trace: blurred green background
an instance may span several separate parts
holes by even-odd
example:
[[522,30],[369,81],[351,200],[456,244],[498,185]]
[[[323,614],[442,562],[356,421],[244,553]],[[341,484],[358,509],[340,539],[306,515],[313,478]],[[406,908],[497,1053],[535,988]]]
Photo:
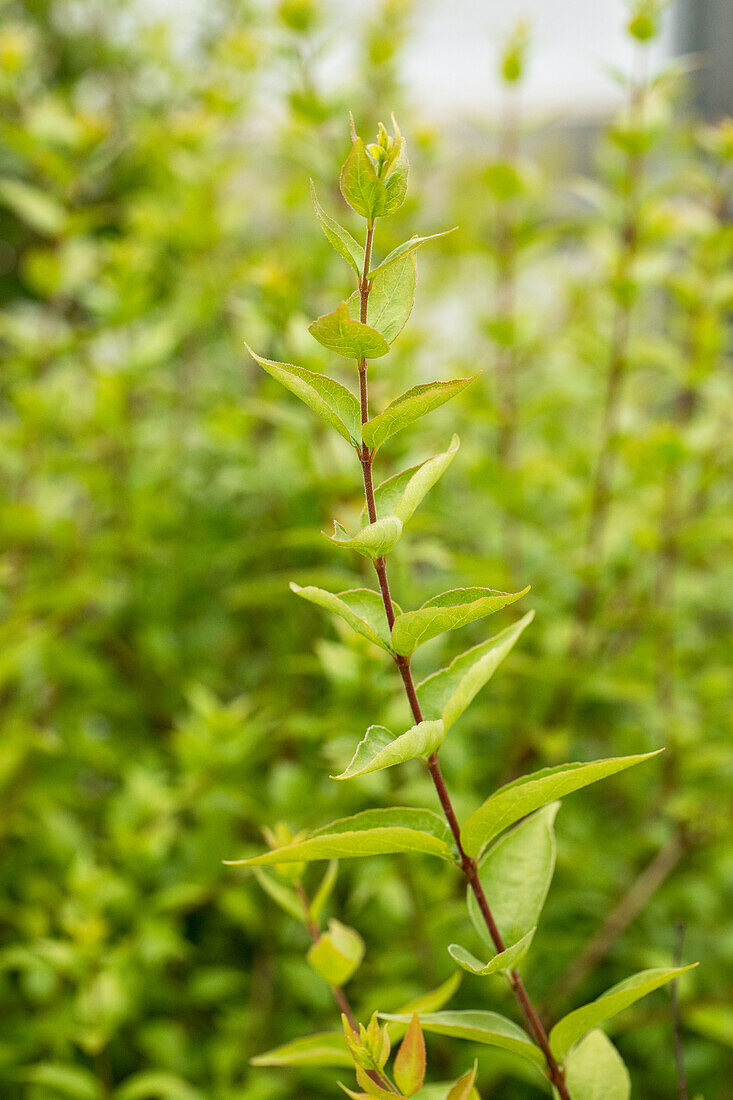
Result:
[[[327,210],[358,231],[335,185],[348,145],[348,109],[366,135],[394,109],[411,148],[411,191],[403,211],[377,232],[380,256],[409,235],[461,227],[421,251],[417,307],[393,354],[373,367],[373,400],[384,403],[414,382],[484,372],[470,391],[385,447],[383,476],[443,449],[457,429],[462,452],[393,556],[394,589],[403,608],[453,585],[532,584],[536,621],[441,752],[447,779],[461,814],[513,775],[565,760],[668,748],[661,759],[566,801],[558,819],[558,869],[528,966],[533,994],[553,1014],[585,1001],[637,968],[670,963],[679,921],[684,923],[684,960],[703,960],[679,990],[691,1096],[733,1097],[733,846],[731,842],[731,369],[727,328],[733,296],[729,210],[733,127],[694,108],[705,59],[643,62],[647,46],[630,38],[614,114],[550,116],[526,106],[521,78],[469,112],[428,110],[403,74],[421,9],[405,0],[382,0],[355,10],[314,0],[210,0],[196,21],[174,8],[85,0],[4,0],[0,5],[0,434],[1,438],[0,795],[0,1094],[8,1100],[257,1100],[339,1096],[334,1072],[251,1069],[248,1058],[285,1040],[336,1026],[327,987],[305,962],[306,936],[245,874],[220,863],[260,847],[262,824],[310,827],[371,805],[433,805],[433,791],[416,764],[341,785],[328,780],[370,723],[407,720],[398,682],[379,655],[288,593],[287,580],[343,587],[372,583],[367,566],[337,557],[319,534],[335,513],[345,522],[360,509],[358,470],[348,449],[252,363],[242,346],[313,369],[342,370],[307,334],[307,323],[350,292],[349,273],[322,236],[309,206],[310,175]],[[349,991],[359,1015],[392,1010],[453,972],[446,944],[469,937],[460,882],[427,860],[392,857],[343,864],[329,911],[361,930],[369,951]],[[676,1095],[669,997],[660,991],[611,1027],[644,1100]],[[543,1093],[508,1056],[482,1050],[481,1095],[528,1100]],[[454,1004],[515,1011],[501,988],[466,977]],[[420,673],[486,636],[477,625],[425,647]],[[431,1065],[444,1078],[464,1071],[475,1051],[434,1037]],[[485,36],[485,72],[500,71],[501,45]],[[348,62],[328,67],[346,41]],[[622,33],[629,9],[614,11]]]

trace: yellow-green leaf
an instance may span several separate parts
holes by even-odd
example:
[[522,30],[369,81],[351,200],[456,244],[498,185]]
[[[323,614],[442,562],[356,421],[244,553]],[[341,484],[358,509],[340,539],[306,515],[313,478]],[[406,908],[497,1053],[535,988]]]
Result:
[[333,247],[349,264],[357,275],[360,276],[363,261],[364,249],[345,228],[341,226],[325,212],[318,200],[312,179],[310,183],[312,201],[316,215],[326,237]]
[[308,961],[320,976],[330,984],[340,986],[349,981],[363,960],[365,949],[364,942],[357,931],[332,918],[329,922],[327,931],[323,932],[317,941],[313,943],[308,953]]
[[416,611],[402,613],[396,616],[392,631],[392,646],[395,652],[406,656],[411,654],[421,645],[444,632],[458,628],[489,615],[514,602],[529,591],[529,587],[515,593],[506,593],[484,588],[470,588],[454,589],[431,598]]
[[475,975],[486,976],[515,968],[528,951],[537,928],[532,928],[521,940],[497,954],[488,963],[483,963],[466,949],[459,945],[453,944],[448,947],[449,954],[463,969]]
[[545,769],[518,779],[500,788],[477,810],[469,818],[461,829],[462,844],[469,855],[478,856],[483,847],[516,821],[547,804],[584,787],[651,758],[658,754],[653,752],[631,756],[605,759],[587,763],[571,763]]
[[[545,1060],[541,1050],[529,1038],[522,1028],[500,1015],[489,1011],[467,1010],[457,1010],[420,1015],[421,1026],[426,1032],[450,1036],[509,1050],[544,1068]],[[381,1018],[388,1021],[409,1022],[410,1018],[400,1014],[380,1014]]]
[[353,1062],[342,1033],[325,1032],[295,1040],[250,1059],[250,1064],[255,1066],[272,1067],[299,1066],[351,1066]]
[[341,302],[336,311],[319,318],[309,326],[309,331],[324,347],[345,357],[357,359],[381,357],[389,352],[389,344],[383,335],[375,329],[356,320],[351,320],[346,302]]
[[266,371],[294,394],[355,447],[361,447],[361,417],[359,400],[340,383],[326,376],[290,364],[273,361],[259,356],[245,343],[249,353]]
[[426,1070],[426,1054],[424,1038],[417,1013],[413,1013],[410,1024],[395,1059],[393,1067],[393,1073],[395,1084],[405,1096],[413,1096],[422,1086]]
[[569,1054],[565,1063],[566,1077],[566,1084],[572,1100],[628,1100],[631,1095],[631,1084],[628,1071],[618,1052],[603,1031],[593,1030]]
[[388,405],[384,411],[371,419],[363,426],[362,433],[364,442],[371,448],[375,449],[382,445],[385,441],[417,419],[448,401],[459,393],[475,380],[478,374],[471,377],[445,382],[434,382],[418,385],[405,392]]
[[417,690],[424,716],[433,719],[442,718],[447,730],[455,723],[510,651],[523,631],[534,618],[534,611],[530,611],[521,620],[484,642],[470,649],[458,657],[446,668],[432,675],[418,685]]
[[696,963],[680,968],[658,968],[642,971],[614,986],[594,1001],[570,1013],[557,1023],[550,1034],[550,1042],[553,1053],[559,1061],[563,1061],[568,1052],[581,1038],[602,1022],[613,1017],[643,997],[697,966]]
[[442,722],[422,722],[412,727],[405,733],[396,737],[384,727],[375,725],[370,727],[362,741],[358,745],[351,761],[346,770],[341,774],[332,778],[343,780],[385,769],[412,759],[426,759],[441,745],[444,738],[444,730]]

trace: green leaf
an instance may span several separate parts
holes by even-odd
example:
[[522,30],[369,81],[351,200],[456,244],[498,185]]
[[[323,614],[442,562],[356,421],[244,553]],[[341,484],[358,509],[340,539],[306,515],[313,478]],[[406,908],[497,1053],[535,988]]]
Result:
[[566,1061],[566,1084],[572,1100],[628,1100],[631,1095],[631,1084],[629,1074],[621,1057],[607,1036],[601,1030],[594,1030],[589,1033],[569,1055]]
[[448,947],[449,954],[463,969],[476,975],[487,976],[505,970],[510,970],[517,966],[530,948],[536,928],[532,928],[521,940],[497,954],[487,963],[483,963],[470,952],[459,945],[453,944]]
[[[447,451],[432,457],[424,462],[394,475],[379,485],[375,491],[375,506],[378,520],[394,514],[400,519],[403,525],[410,519],[426,494],[439,479],[459,449],[460,441],[458,435],[453,435],[450,446]],[[367,511],[365,506],[362,512],[362,522],[366,525],[368,521]]]
[[550,1033],[550,1042],[553,1053],[558,1060],[563,1061],[569,1050],[585,1035],[602,1022],[614,1016],[643,997],[697,966],[696,963],[680,968],[659,968],[642,971],[614,986],[594,1001],[572,1012],[559,1021]]
[[305,913],[301,902],[294,890],[281,881],[273,878],[261,869],[257,868],[254,873],[260,886],[282,909],[301,923],[305,921]]
[[381,726],[371,726],[358,746],[350,763],[344,773],[330,778],[342,780],[377,771],[417,758],[425,760],[441,745],[444,738],[443,722],[422,722],[412,727],[405,733],[396,737],[388,730]]
[[394,1081],[401,1093],[409,1097],[414,1095],[421,1087],[424,1081],[426,1069],[426,1053],[424,1039],[418,1015],[414,1012],[407,1032],[394,1061],[393,1072]]
[[402,521],[397,517],[393,515],[380,518],[373,524],[367,524],[357,534],[352,536],[338,524],[334,523],[335,535],[322,534],[334,545],[347,550],[352,550],[372,559],[376,560],[388,553],[394,547],[401,537],[403,526]]
[[342,1033],[325,1032],[295,1040],[250,1059],[250,1065],[267,1067],[314,1066],[351,1067],[353,1062]]
[[290,588],[297,595],[340,616],[358,633],[387,651],[391,652],[390,633],[384,611],[384,606],[380,594],[370,589],[356,589],[334,594],[313,586],[301,587],[291,582]]
[[309,907],[312,919],[317,923],[319,923],[323,910],[331,894],[336,882],[338,873],[338,860],[332,860],[329,864]]
[[429,599],[419,610],[397,614],[392,630],[392,646],[396,653],[407,656],[411,655],[419,646],[446,631],[456,629],[493,613],[521,598],[529,590],[529,586],[521,591],[514,593],[505,593],[486,588],[465,588],[451,590]]
[[475,1061],[472,1070],[459,1079],[447,1094],[446,1100],[470,1100],[471,1095],[475,1093],[474,1084],[478,1066],[477,1061]]
[[361,267],[363,263],[364,249],[345,228],[341,226],[324,211],[318,200],[312,179],[310,185],[312,201],[316,215],[326,237],[333,247],[349,264],[353,269],[357,276],[361,276]]
[[[553,825],[560,803],[554,802],[541,809],[504,836],[486,853],[479,865],[480,879],[485,893],[490,902],[495,921],[505,942],[516,943],[537,925],[551,883],[555,865],[556,849]],[[493,943],[472,890],[467,889],[469,913],[475,928],[488,947],[493,949]]]
[[19,179],[8,177],[0,177],[0,203],[8,208],[36,232],[48,236],[56,236],[62,232],[66,224],[67,218],[66,211],[53,195]]
[[309,326],[309,331],[324,347],[345,357],[357,359],[381,357],[389,352],[389,344],[381,333],[357,320],[350,319],[347,304],[342,301],[335,312],[320,317]]
[[43,1095],[48,1096],[47,1090],[52,1090],[52,1094],[70,1098],[70,1100],[100,1100],[103,1095],[102,1087],[90,1071],[76,1065],[51,1062],[41,1062],[35,1065],[18,1069],[16,1075],[19,1080],[44,1089]]
[[447,730],[452,726],[491,677],[498,666],[511,650],[523,631],[534,618],[534,611],[530,611],[521,620],[484,642],[470,649],[457,658],[446,668],[430,676],[416,687],[424,716],[431,719],[442,717]]
[[418,385],[405,392],[388,405],[384,411],[371,419],[364,425],[362,431],[363,439],[367,446],[373,449],[380,447],[385,441],[411,423],[454,397],[474,381],[478,374],[468,378],[444,382],[434,382]]
[[126,1079],[120,1087],[114,1092],[114,1100],[204,1100],[204,1095],[183,1079],[175,1074],[153,1070],[139,1072]]
[[230,866],[276,865],[282,863],[331,859],[342,857],[354,858],[398,852],[414,852],[435,855],[447,861],[453,861],[450,830],[443,818],[428,809],[394,808],[370,810],[334,822],[318,830],[306,838],[284,847],[248,859],[225,861]]
[[385,193],[381,206],[377,213],[383,216],[388,216],[394,213],[403,203],[407,193],[409,169],[409,165],[405,140],[400,133],[393,115],[392,120],[395,133],[395,142],[399,144],[399,152],[389,166],[384,178]]
[[365,943],[357,931],[332,918],[329,922],[328,928],[310,948],[307,956],[310,964],[322,978],[332,985],[342,986],[348,982],[362,962],[365,952]]
[[368,154],[361,138],[357,137],[341,170],[339,183],[341,192],[345,200],[356,212],[370,221],[382,211],[385,197],[385,183],[377,177],[374,165]]
[[368,274],[369,279],[372,280],[382,273],[391,265],[406,255],[413,253],[424,243],[452,233],[457,227],[452,228],[452,229],[428,236],[414,236],[400,245],[390,252],[384,260]]
[[[416,267],[414,254],[410,254],[394,264],[390,268],[374,277],[368,297],[368,317],[369,325],[381,333],[390,345],[405,326],[410,315],[414,304],[416,284]],[[357,305],[360,299],[360,292],[356,290],[347,303]]]
[[470,816],[461,831],[463,845],[469,855],[477,856],[483,847],[512,824],[537,809],[568,794],[655,756],[656,752],[601,760],[588,763],[571,763],[545,769],[520,778],[496,791],[483,805]]
[[354,446],[361,447],[361,416],[359,400],[340,383],[326,376],[289,364],[276,362],[259,356],[245,343],[249,354],[272,376],[293,393]]
[[[544,1068],[545,1062],[542,1052],[519,1026],[498,1014],[488,1011],[466,1010],[420,1014],[422,1029],[430,1033],[441,1034],[498,1047],[512,1051]],[[409,1017],[399,1014],[380,1014],[380,1018],[388,1021],[409,1022]]]

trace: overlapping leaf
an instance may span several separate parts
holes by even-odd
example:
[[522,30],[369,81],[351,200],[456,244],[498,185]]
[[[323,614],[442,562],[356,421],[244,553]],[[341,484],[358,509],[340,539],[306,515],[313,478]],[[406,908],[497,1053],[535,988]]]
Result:
[[486,976],[516,967],[530,948],[536,928],[532,928],[521,940],[495,955],[487,963],[483,963],[468,950],[457,944],[450,945],[448,950],[452,958],[465,970],[476,975]]
[[[424,1014],[420,1014],[421,1025],[424,1031],[468,1040],[509,1050],[540,1066],[544,1066],[545,1062],[542,1052],[518,1025],[494,1012],[471,1010],[458,1010]],[[388,1021],[408,1023],[410,1018],[400,1014],[380,1014],[381,1018]]]
[[349,264],[357,275],[360,276],[363,261],[364,249],[345,228],[341,226],[325,212],[318,200],[312,179],[310,183],[312,201],[316,215],[326,237],[334,248]]
[[629,1100],[631,1093],[631,1084],[629,1074],[623,1061],[616,1049],[602,1030],[593,1030],[569,1054],[565,1062],[566,1084],[572,1100]]
[[[505,943],[514,944],[537,926],[554,873],[556,848],[553,825],[560,803],[554,802],[542,808],[499,839],[480,861],[479,870],[481,884],[491,905],[493,916]],[[473,892],[469,887],[467,891],[467,903],[472,923],[488,948],[493,949],[493,943]]]
[[424,717],[432,719],[442,718],[447,730],[455,723],[510,651],[525,628],[534,619],[534,611],[530,611],[521,620],[456,658],[448,667],[432,675],[416,686]]
[[451,590],[431,598],[419,610],[397,614],[392,630],[392,647],[396,653],[409,656],[421,645],[444,632],[461,627],[489,615],[514,602],[529,591],[528,587],[516,593],[506,593],[484,588],[464,588]]
[[376,449],[392,436],[419,418],[451,399],[472,383],[478,375],[468,378],[443,382],[434,382],[418,385],[405,392],[388,405],[386,409],[369,420],[363,427],[363,439],[369,448]]
[[423,237],[416,235],[404,242],[389,253],[384,260],[370,271],[369,278],[373,279],[382,273],[399,259],[416,251],[422,244],[454,232],[456,227],[452,229]]
[[[368,296],[368,324],[382,334],[390,345],[405,326],[410,315],[414,304],[416,284],[416,269],[415,254],[411,253],[402,257],[389,267],[374,276]],[[357,307],[360,300],[360,293],[357,289],[347,302],[352,308]]]
[[694,968],[695,964],[679,968],[658,968],[642,971],[614,986],[594,1001],[570,1013],[557,1023],[550,1033],[550,1043],[553,1054],[561,1062],[574,1045],[590,1031],[648,994]]
[[431,854],[448,861],[453,860],[450,831],[444,819],[431,811],[412,808],[391,808],[370,810],[334,822],[314,832],[310,836],[278,849],[245,859],[224,861],[230,865],[255,866],[339,858],[354,858],[398,852],[410,852]]
[[378,559],[388,553],[396,544],[401,536],[403,528],[402,521],[396,516],[392,515],[378,519],[375,523],[366,525],[356,534],[352,536],[342,527],[334,522],[334,535],[329,535],[324,532],[325,537],[334,545],[340,548],[357,552],[374,560]]
[[369,589],[356,589],[334,594],[314,586],[300,586],[291,582],[290,588],[297,595],[336,614],[347,622],[356,632],[391,653],[390,632],[386,621],[382,599],[378,593]]
[[381,357],[389,352],[389,344],[382,334],[370,326],[350,318],[346,302],[341,302],[336,310],[319,318],[309,326],[309,330],[316,340],[329,350],[333,351],[342,356],[356,359]]
[[295,1040],[251,1058],[250,1065],[266,1067],[311,1066],[352,1067],[353,1061],[342,1033],[325,1032]]
[[[459,437],[454,434],[448,449],[418,465],[394,475],[379,485],[375,491],[375,504],[378,519],[391,515],[397,516],[404,525],[410,519],[425,496],[440,478],[452,461],[460,446]],[[366,516],[363,512],[362,518],[366,521]]]
[[658,754],[652,753],[605,759],[587,763],[571,763],[545,769],[519,779],[499,789],[477,810],[468,818],[461,831],[463,845],[469,855],[477,856],[483,847],[516,821],[549,803],[595,782],[649,759]]
[[371,726],[358,746],[352,759],[346,770],[341,774],[332,778],[343,780],[385,769],[412,759],[427,759],[442,743],[445,733],[442,721],[430,722],[423,721],[396,737],[383,726]]
[[359,401],[346,387],[331,378],[290,364],[277,362],[261,357],[245,344],[249,353],[266,371],[294,394],[355,447],[361,447],[361,417]]

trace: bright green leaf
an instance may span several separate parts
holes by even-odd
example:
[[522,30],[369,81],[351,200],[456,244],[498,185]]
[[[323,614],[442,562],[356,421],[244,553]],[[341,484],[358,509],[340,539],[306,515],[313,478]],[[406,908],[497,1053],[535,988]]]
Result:
[[572,1100],[629,1100],[631,1093],[631,1084],[629,1074],[621,1057],[607,1036],[601,1030],[593,1030],[569,1054],[565,1064],[566,1074],[566,1084]]
[[333,918],[328,924],[328,928],[310,948],[307,956],[309,962],[319,975],[332,985],[342,986],[348,982],[362,962],[365,952],[364,942],[358,932]]
[[453,860],[450,831],[444,819],[432,811],[413,808],[372,809],[337,821],[316,831],[306,838],[284,847],[248,859],[224,861],[229,865],[269,865],[345,857],[354,858],[398,852],[411,852],[431,854],[448,861]]
[[[424,497],[442,475],[459,449],[460,441],[458,435],[453,435],[450,446],[447,451],[437,455],[416,466],[396,474],[379,485],[375,491],[375,503],[378,519],[391,514],[396,515],[404,525],[412,516]],[[367,520],[364,512],[361,519]]]
[[70,1100],[101,1100],[103,1090],[96,1078],[89,1070],[76,1065],[51,1062],[40,1062],[35,1065],[18,1069],[16,1076],[19,1080],[44,1090],[43,1096],[48,1094],[45,1090],[52,1090],[52,1095],[66,1097]]
[[550,1042],[553,1053],[558,1060],[563,1061],[570,1050],[581,1038],[604,1021],[614,1016],[648,994],[694,968],[697,964],[679,968],[659,968],[642,971],[614,986],[594,1001],[570,1013],[557,1023],[550,1034]]
[[357,534],[352,536],[337,524],[334,524],[335,530],[334,535],[323,534],[333,545],[348,550],[352,550],[372,559],[376,560],[388,553],[398,542],[402,533],[403,527],[402,521],[395,515],[379,518],[375,523],[364,526]]
[[342,780],[377,771],[414,759],[426,759],[441,745],[444,738],[444,730],[442,722],[420,722],[403,734],[396,737],[388,730],[381,726],[371,726],[357,747],[354,755],[346,770],[340,775],[331,777]]
[[531,945],[536,928],[532,928],[521,940],[497,954],[487,963],[483,963],[470,952],[458,944],[449,945],[448,950],[451,956],[463,969],[476,975],[487,976],[501,971],[513,969],[521,960],[525,956]]
[[403,257],[373,279],[368,298],[368,324],[382,334],[387,342],[391,345],[407,323],[414,304],[416,285],[416,268],[415,255],[412,253]]
[[478,1065],[475,1060],[472,1070],[459,1079],[447,1094],[446,1100],[470,1100],[472,1093],[475,1093],[474,1084],[476,1078]]
[[[446,981],[436,988],[412,1000],[398,1009],[398,1014],[409,1020],[413,1012],[424,1014],[436,1012],[443,1008],[454,995],[462,981],[462,971],[455,971]],[[389,1026],[389,1033],[394,1043],[400,1038],[406,1029],[404,1024],[397,1024],[393,1022]]]
[[516,601],[529,591],[528,587],[516,593],[506,593],[484,588],[464,588],[451,590],[429,599],[418,611],[397,614],[392,630],[392,646],[397,654],[410,655],[421,645],[444,632],[458,628],[491,614]]
[[477,856],[483,847],[512,824],[537,809],[586,786],[631,767],[656,755],[652,753],[600,760],[588,763],[571,763],[545,769],[518,779],[496,791],[483,805],[470,816],[461,831],[463,845],[469,855]]
[[[480,879],[485,893],[490,902],[494,918],[505,942],[516,943],[537,925],[551,883],[555,865],[556,848],[553,824],[560,802],[553,802],[539,810],[501,838],[484,856],[479,865]],[[476,930],[489,948],[493,948],[493,943],[472,890],[467,889],[469,914]]]
[[10,209],[32,229],[46,236],[56,236],[62,232],[66,224],[67,214],[63,207],[54,196],[22,180],[9,177],[0,177],[0,203]]
[[286,912],[302,923],[306,915],[299,897],[292,888],[258,868],[254,872],[260,887]]
[[316,216],[326,237],[336,251],[350,264],[357,276],[361,275],[361,267],[363,263],[364,249],[345,228],[341,226],[324,211],[318,200],[312,179],[310,183],[312,200]]
[[309,326],[309,331],[324,347],[345,357],[357,359],[381,357],[389,352],[389,345],[383,335],[375,329],[356,320],[350,319],[347,304],[342,301],[335,312],[320,317]]
[[393,125],[395,129],[395,141],[399,143],[399,152],[390,165],[384,177],[385,194],[380,208],[377,212],[382,216],[388,216],[394,213],[403,203],[407,193],[409,169],[406,144],[397,127],[393,117]]
[[[529,1038],[522,1028],[498,1014],[488,1011],[460,1010],[423,1014],[419,1017],[424,1031],[468,1040],[513,1051],[537,1065],[544,1066],[545,1062],[542,1052]],[[399,1014],[380,1014],[381,1018],[388,1021],[409,1022],[410,1018]]]
[[259,356],[245,343],[250,355],[271,375],[299,398],[355,447],[361,447],[361,416],[359,400],[340,383],[326,376],[289,364],[272,361]]
[[325,1032],[298,1039],[250,1059],[250,1064],[255,1066],[274,1067],[297,1066],[316,1066],[351,1067],[353,1062],[342,1033]]
[[356,212],[370,221],[382,211],[385,197],[385,184],[377,176],[374,165],[368,154],[361,138],[357,137],[341,170],[339,183],[341,192],[345,200]]
[[387,651],[391,652],[390,632],[385,615],[381,596],[375,591],[368,589],[356,589],[334,594],[313,586],[301,587],[291,582],[290,588],[297,595],[340,616],[358,633]]
[[443,232],[423,237],[415,236],[404,242],[387,255],[385,259],[369,273],[369,278],[373,279],[378,275],[385,271],[388,267],[399,259],[408,254],[416,251],[422,244],[454,232],[456,227]]
[[525,628],[534,619],[534,611],[530,611],[520,620],[488,640],[470,649],[458,657],[446,668],[429,677],[416,687],[425,718],[436,719],[441,716],[447,729],[455,723],[510,651]]
[[405,392],[388,405],[385,410],[368,421],[363,427],[363,439],[368,447],[375,449],[382,445],[385,441],[417,419],[443,404],[455,396],[473,382],[478,375],[469,378],[443,382],[434,382],[418,385]]
[[139,1072],[126,1079],[114,1094],[114,1100],[204,1100],[204,1095],[180,1077],[174,1074],[152,1070]]
[[424,1081],[426,1069],[426,1054],[424,1038],[418,1015],[414,1012],[411,1021],[403,1041],[394,1061],[393,1072],[394,1081],[401,1093],[409,1097],[414,1095],[421,1087]]
[[309,907],[310,913],[313,920],[317,923],[319,923],[323,910],[332,892],[336,882],[338,873],[338,860],[332,860],[329,864],[325,873],[314,895]]

